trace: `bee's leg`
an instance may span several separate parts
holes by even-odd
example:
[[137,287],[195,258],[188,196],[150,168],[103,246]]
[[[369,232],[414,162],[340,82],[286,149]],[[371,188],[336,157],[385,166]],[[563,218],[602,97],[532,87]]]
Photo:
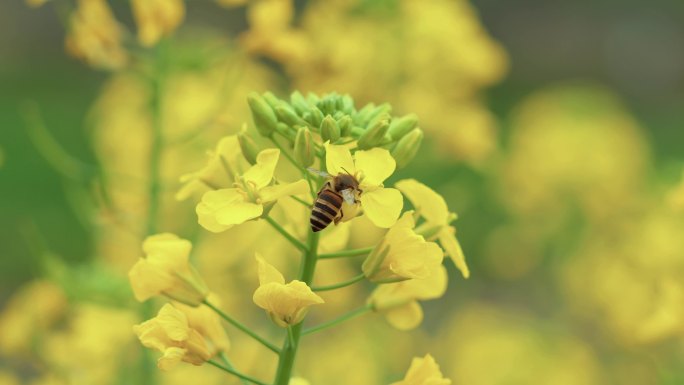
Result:
[[339,215],[333,219],[334,224],[336,225],[340,222],[343,217],[343,212],[341,209],[339,212]]

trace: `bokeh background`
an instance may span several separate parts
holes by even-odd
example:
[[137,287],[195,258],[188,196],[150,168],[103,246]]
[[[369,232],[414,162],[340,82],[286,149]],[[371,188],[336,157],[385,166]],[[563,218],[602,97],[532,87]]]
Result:
[[[253,1],[187,1],[184,21],[166,42],[163,55],[168,78],[162,100],[166,146],[162,155],[161,212],[151,221],[148,206],[150,142],[149,88],[139,73],[161,70],[152,66],[159,50],[135,44],[135,25],[128,1],[108,1],[116,17],[124,26],[122,48],[132,59],[124,69],[105,69],[76,59],[65,51],[65,36],[75,1],[54,0],[37,9],[15,0],[0,4],[0,327],[0,384],[141,384],[146,368],[138,366],[140,351],[130,327],[141,320],[141,307],[132,300],[125,274],[141,253],[140,244],[148,230],[173,231],[197,242],[197,262],[226,306],[269,327],[250,301],[256,278],[252,264],[243,255],[269,231],[254,224],[230,235],[208,236],[196,226],[192,202],[175,202],[178,176],[199,168],[218,139],[250,121],[245,97],[250,90],[287,96],[292,90],[351,93],[357,104],[391,102],[397,115],[416,112],[427,135],[417,159],[389,182],[414,176],[441,193],[459,217],[455,225],[472,273],[466,281],[451,265],[449,289],[445,297],[426,303],[423,327],[409,333],[393,331],[378,315],[355,320],[302,352],[300,372],[314,384],[387,383],[400,379],[412,356],[431,352],[455,384],[684,384],[684,102],[684,3],[678,0],[640,1],[443,0]],[[159,383],[233,383],[211,368],[184,368],[154,378]],[[273,365],[258,358],[263,352],[231,333],[240,364],[257,374]],[[356,289],[332,302],[330,314],[365,295]],[[350,244],[362,244],[368,232],[352,230]],[[287,258],[286,246],[275,241],[271,250]],[[352,264],[340,264],[339,271],[352,271]]]

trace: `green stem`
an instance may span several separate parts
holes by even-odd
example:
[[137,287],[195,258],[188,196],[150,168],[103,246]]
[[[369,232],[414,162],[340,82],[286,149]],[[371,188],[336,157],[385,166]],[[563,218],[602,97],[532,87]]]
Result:
[[217,307],[206,300],[204,300],[203,303],[213,310],[222,318],[226,321],[247,334],[266,347],[276,353],[280,354],[280,349],[260,336],[243,324],[229,316]]
[[289,197],[291,197],[292,198],[303,205],[309,209],[313,208],[312,207],[312,204],[307,202],[304,200],[293,195]]
[[208,360],[207,363],[222,370],[226,372],[234,375],[242,379],[258,385],[270,385],[261,381],[241,373],[231,368],[222,365],[212,360]]
[[373,249],[373,247],[368,247],[370,248],[365,248],[348,250],[330,253],[322,254],[317,257],[320,259],[326,259],[341,258],[358,256],[370,253]]
[[361,281],[365,279],[365,274],[362,273],[350,279],[340,283],[315,287],[311,287],[313,291],[327,291],[345,287],[349,286]]
[[[164,145],[163,136],[163,116],[162,103],[166,73],[166,49],[167,41],[162,40],[156,48],[156,56],[155,71],[150,84],[151,91],[150,95],[151,133],[152,140],[149,157],[149,169],[148,204],[146,234],[151,235],[158,231],[158,215],[160,206],[161,178],[161,158]],[[141,359],[141,373],[144,384],[156,384],[156,372],[153,358],[149,353],[146,348]],[[152,302],[147,302],[142,305],[141,312],[145,319],[152,317],[154,313]]]
[[289,241],[296,247],[302,251],[307,252],[307,246],[297,239],[283,228],[283,227],[270,217],[266,216],[264,218],[269,224]]
[[287,330],[290,346],[294,346],[296,345],[293,334],[292,327],[290,324],[287,328]]
[[354,318],[369,312],[372,308],[369,304],[345,314],[337,318],[332,320],[310,328],[303,330],[302,335],[306,335],[310,334],[326,329],[330,327],[335,326],[343,322]]
[[270,141],[280,150],[280,153],[284,155],[293,166],[297,169],[301,169],[303,167],[302,166],[298,164],[294,158],[290,155],[288,151],[286,151],[284,147],[279,143],[277,141],[274,137],[269,137]]
[[[234,366],[230,360],[229,359],[227,355],[224,351],[220,351],[220,356],[226,367],[230,369],[236,370]],[[246,379],[242,378],[241,377],[240,382],[244,385],[249,385],[249,383]]]
[[[302,330],[303,322],[291,327],[280,354],[276,376],[274,385],[288,385],[290,380]],[[319,238],[319,233],[308,232],[307,249],[304,253],[300,273],[300,280],[304,282],[309,286],[312,282],[317,260],[317,253]]]

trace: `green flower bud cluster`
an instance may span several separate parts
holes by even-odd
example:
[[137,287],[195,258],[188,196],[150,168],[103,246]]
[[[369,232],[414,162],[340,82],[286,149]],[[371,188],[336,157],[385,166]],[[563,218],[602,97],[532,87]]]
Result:
[[378,147],[388,149],[396,160],[398,168],[405,167],[416,155],[423,139],[423,131],[418,126],[418,119],[414,113],[401,117],[392,116],[391,106],[387,104],[376,105],[371,103],[357,109],[352,98],[348,95],[342,95],[331,93],[321,96],[311,93],[305,96],[295,90],[288,100],[281,99],[269,92],[262,94],[253,93],[249,95],[248,102],[256,129],[261,135],[271,138],[276,135],[287,139],[294,149],[294,158],[304,167],[310,166],[316,157],[322,155],[324,143],[339,144],[356,143],[357,149],[364,150]]

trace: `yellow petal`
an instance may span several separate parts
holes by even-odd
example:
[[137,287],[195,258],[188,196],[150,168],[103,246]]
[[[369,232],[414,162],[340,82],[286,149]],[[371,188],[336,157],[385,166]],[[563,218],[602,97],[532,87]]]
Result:
[[187,340],[189,331],[190,330],[188,325],[187,318],[183,312],[169,304],[165,304],[160,310],[156,318],[155,318],[159,326],[172,341],[183,341]]
[[198,217],[198,222],[206,229],[213,232],[218,232],[226,230],[235,225],[260,216],[264,210],[261,205],[249,202],[245,202],[244,197],[238,189],[222,189],[205,193],[201,202],[197,205],[196,210]]
[[182,359],[186,355],[187,350],[179,347],[170,347],[166,349],[165,348],[163,356],[158,359],[157,365],[161,370],[166,371],[173,369]]
[[360,198],[361,204],[365,213],[371,221],[378,227],[387,228],[391,227],[398,219],[403,207],[403,199],[401,194],[398,190],[390,188],[380,189],[362,193]]
[[147,255],[147,260],[151,265],[168,267],[171,269],[178,269],[187,265],[189,256],[192,246],[190,241],[180,238],[174,234],[170,233],[164,233],[148,236],[143,243],[143,252]]
[[253,296],[253,300],[255,304],[268,312],[277,324],[282,327],[289,325],[294,325],[301,322],[309,306],[324,303],[323,299],[316,294],[303,282],[295,280],[286,285],[274,282],[267,283],[259,287],[255,292]]
[[357,151],[354,155],[356,169],[364,175],[363,183],[377,186],[382,184],[395,170],[396,166],[396,162],[387,149],[378,148],[374,148],[367,151]]
[[327,172],[331,175],[337,175],[341,173],[348,173],[353,175],[356,174],[356,168],[350,152],[347,147],[327,144],[326,149],[326,162]]
[[259,196],[264,204],[265,203],[275,201],[284,196],[305,194],[309,192],[309,185],[303,178],[297,181],[292,183],[274,185],[265,187],[259,190]]
[[469,269],[465,260],[465,257],[461,247],[455,235],[455,227],[445,227],[439,234],[438,238],[447,255],[449,255],[456,266],[462,273],[464,278],[468,278],[470,274]]
[[128,274],[130,283],[136,300],[142,302],[156,295],[160,294],[172,279],[166,272],[151,266],[145,259],[141,258],[131,269]]
[[407,179],[397,182],[395,185],[411,202],[418,213],[426,219],[430,223],[446,225],[449,214],[447,205],[443,197],[425,185],[413,179]]
[[272,180],[279,157],[280,153],[279,149],[266,149],[257,154],[257,163],[244,173],[243,177],[245,182],[253,184],[257,190],[267,186]]
[[255,256],[258,264],[258,274],[260,286],[272,282],[283,284],[286,282],[283,276],[275,267],[270,264],[257,252]]
[[423,312],[421,306],[416,301],[412,301],[401,306],[391,308],[391,309],[384,312],[384,314],[388,322],[396,329],[405,331],[413,329],[420,325],[423,319]]
[[422,358],[417,357],[413,359],[410,367],[403,381],[393,383],[392,385],[414,385],[418,384],[423,385],[451,385],[451,380],[444,378],[437,364],[431,355],[428,354]]

